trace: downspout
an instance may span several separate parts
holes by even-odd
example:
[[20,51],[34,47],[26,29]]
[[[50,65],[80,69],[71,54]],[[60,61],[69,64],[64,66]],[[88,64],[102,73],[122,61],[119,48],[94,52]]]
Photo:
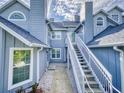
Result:
[[123,50],[120,49],[116,46],[114,46],[113,49],[118,52],[120,53],[120,66],[121,78],[121,92],[124,93],[124,54]]
[[39,58],[40,54],[40,53],[43,49],[43,47],[41,47],[37,52],[37,84],[39,82],[40,76],[40,70],[39,72],[40,66],[39,68],[40,62],[40,58],[39,60],[40,56]]

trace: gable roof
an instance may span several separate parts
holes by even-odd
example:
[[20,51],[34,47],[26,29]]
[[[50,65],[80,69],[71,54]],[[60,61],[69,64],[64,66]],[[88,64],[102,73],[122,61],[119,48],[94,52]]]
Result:
[[104,14],[104,15],[108,16],[108,14],[105,10],[101,9],[102,10],[96,11],[95,12],[93,15],[95,16],[100,13]]
[[63,22],[51,22],[49,23],[48,24],[49,28],[53,31],[62,30],[62,31],[66,31],[68,29],[64,27],[62,23]]
[[0,12],[4,11],[6,9],[17,2],[19,3],[28,9],[30,9],[30,5],[25,3],[24,1],[20,0],[10,0],[8,1],[4,4],[0,6]]
[[96,36],[94,38],[92,41],[88,43],[88,46],[91,47],[106,47],[115,46],[119,45],[117,46],[124,45],[124,23],[120,25],[113,27],[115,26],[110,26],[107,28],[102,32]]
[[109,12],[114,9],[116,9],[120,11],[120,12],[124,12],[124,8],[123,10],[120,6],[116,5],[117,6],[114,6],[107,10],[107,12]]
[[63,31],[67,31],[69,27],[70,28],[76,28],[79,24],[79,22],[69,21],[65,21],[63,22],[48,22],[48,24],[49,28],[53,31],[61,31],[59,30]]
[[107,18],[108,22],[109,22],[115,25],[119,25],[120,24],[108,16]]
[[21,41],[27,45],[31,47],[47,47],[47,45],[42,42],[32,35],[27,31],[16,25],[7,20],[0,16],[0,27],[2,28],[9,33],[20,40]]

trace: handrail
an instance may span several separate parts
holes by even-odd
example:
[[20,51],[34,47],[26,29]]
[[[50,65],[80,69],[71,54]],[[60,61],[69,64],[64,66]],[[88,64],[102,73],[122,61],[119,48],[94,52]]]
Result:
[[89,65],[92,71],[95,75],[99,83],[105,92],[109,93],[113,93],[113,91],[118,93],[122,93],[120,91],[113,86],[112,81],[112,76],[108,71],[101,63],[91,51],[81,39],[79,36],[76,36],[76,40],[77,46],[78,46],[86,61]]
[[[73,70],[73,72],[75,72],[75,73],[74,73],[76,80],[77,78],[78,77],[78,73],[77,74],[76,71],[78,68],[79,70],[78,71],[79,71],[81,75],[80,80],[81,78],[83,82],[81,83],[83,84],[81,87],[80,83],[79,85],[80,81],[79,79],[77,80],[76,81],[77,85],[79,89],[79,91],[78,89],[79,93],[85,93],[86,91],[85,92],[85,87],[84,87],[86,82],[86,85],[87,83],[89,90],[90,88],[91,93],[95,93],[90,86],[90,85],[83,71],[77,56],[71,41],[69,34],[67,36],[67,41],[68,45],[67,43],[68,49],[68,50],[70,57]],[[78,67],[76,70],[76,67],[74,66],[78,66]],[[84,81],[85,79],[85,83]],[[77,64],[74,64],[75,63]],[[83,86],[83,89],[82,87]]]

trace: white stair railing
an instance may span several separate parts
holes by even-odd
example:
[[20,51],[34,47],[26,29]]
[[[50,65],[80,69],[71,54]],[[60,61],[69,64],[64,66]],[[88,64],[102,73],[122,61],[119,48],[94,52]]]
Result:
[[105,93],[122,93],[120,91],[113,86],[112,81],[112,77],[110,73],[108,71],[101,63],[91,51],[81,39],[77,34],[76,36],[76,43],[79,49],[85,60],[88,64],[90,68],[95,76],[97,80],[101,86],[101,87]]
[[87,84],[88,88],[89,88],[91,93],[95,93],[90,86],[88,81],[83,71],[77,56],[72,43],[71,40],[70,36],[68,34],[67,37],[67,45],[68,49],[69,59],[71,63],[72,68],[75,80],[78,92],[79,93],[87,93],[85,90],[85,84]]

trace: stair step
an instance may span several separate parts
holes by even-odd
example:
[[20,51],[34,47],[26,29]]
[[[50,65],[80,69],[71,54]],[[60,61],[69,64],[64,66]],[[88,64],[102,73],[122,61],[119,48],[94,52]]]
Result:
[[75,50],[79,50],[77,46],[76,48],[74,45]]
[[84,70],[84,73],[87,74],[92,74],[92,71],[90,70]]
[[80,50],[75,50],[76,52],[80,52]]
[[77,53],[77,56],[82,56],[82,54],[81,53]]
[[88,81],[95,81],[95,77],[91,74],[86,74],[86,77]]
[[80,56],[83,54],[79,53],[76,52],[77,55]]
[[84,70],[89,70],[89,67],[85,68],[81,68]]
[[[95,81],[89,81],[89,84],[91,88],[99,88],[99,84]],[[85,86],[85,88],[88,88],[89,87],[86,83]]]
[[85,62],[80,62],[81,66],[86,65],[88,64]]
[[83,58],[79,58],[79,60],[83,60],[84,62],[84,59]]
[[83,60],[83,56],[78,56],[78,58],[82,58]]
[[[104,93],[98,88],[92,88],[92,89],[94,92],[95,93]],[[86,92],[84,93],[92,93],[90,89],[88,88],[86,88]]]
[[84,61],[84,59],[80,58],[79,60],[80,62]]
[[80,52],[80,50],[75,49],[76,52]]
[[85,65],[80,66],[84,69],[88,69],[89,67],[86,65]]

